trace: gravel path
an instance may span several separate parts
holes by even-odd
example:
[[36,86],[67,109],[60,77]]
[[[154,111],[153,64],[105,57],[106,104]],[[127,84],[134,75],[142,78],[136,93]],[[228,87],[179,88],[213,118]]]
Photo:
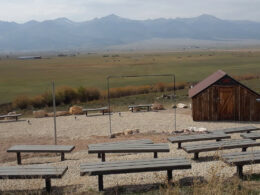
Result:
[[[58,140],[60,144],[69,143],[79,146],[73,153],[64,155],[67,160],[60,162],[60,156],[48,155],[22,154],[22,164],[32,164],[45,163],[55,166],[69,166],[68,171],[62,179],[52,180],[53,189],[61,190],[67,193],[74,192],[83,192],[91,190],[97,191],[97,176],[87,176],[81,177],[79,174],[79,165],[83,162],[95,162],[100,161],[95,154],[87,154],[87,144],[109,140],[107,137],[103,137],[108,135],[109,129],[108,116],[95,116],[87,117],[83,115],[75,117],[73,116],[57,117],[57,124]],[[16,161],[15,154],[8,154],[5,152],[8,147],[15,144],[53,144],[53,118],[33,119],[35,118],[25,119],[21,118],[20,122],[10,122],[0,121],[0,166],[16,165]],[[160,136],[165,143],[168,134],[174,130],[174,114],[172,110],[167,110],[158,112],[141,112],[137,113],[123,112],[120,117],[117,112],[112,115],[112,128],[113,132],[118,132],[129,129],[139,129],[141,133],[138,138],[151,138],[156,141]],[[231,177],[235,172],[235,167],[229,167],[221,161],[212,160],[207,156],[214,156],[217,152],[204,152],[200,154],[201,161],[192,161],[192,170],[183,170],[173,171],[175,182],[182,178],[193,177],[202,177],[206,179],[216,167],[225,177]],[[126,185],[145,186],[149,184],[163,183],[166,178],[166,172],[142,173],[111,175],[104,176],[104,188],[107,188]],[[196,127],[204,127],[209,130],[249,125],[249,123],[225,122],[194,122],[190,115],[190,110],[177,110],[177,128],[178,130],[187,128],[191,126]],[[31,192],[44,189],[44,180],[33,179],[31,180],[0,180],[0,192],[5,191],[12,192],[12,190],[26,190]],[[154,154],[145,153],[141,154],[110,154],[106,155],[107,161],[152,158]],[[170,153],[159,153],[159,158],[168,157],[177,157],[182,156],[191,159],[194,154],[188,154],[182,150],[177,150],[177,144],[169,144],[170,148]],[[252,166],[245,166],[245,172],[253,171],[255,173],[260,173],[260,164]],[[133,136],[123,136],[119,139],[133,139]],[[232,138],[240,139],[239,134],[232,134]],[[240,149],[222,151],[225,153],[236,151],[240,151]],[[250,123],[250,125],[254,125],[260,128],[260,123]],[[255,147],[254,150],[260,149],[260,147]],[[183,145],[190,144],[185,142]]]

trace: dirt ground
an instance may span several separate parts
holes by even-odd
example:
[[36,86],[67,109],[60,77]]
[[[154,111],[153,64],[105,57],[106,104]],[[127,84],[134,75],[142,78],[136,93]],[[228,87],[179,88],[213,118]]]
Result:
[[[97,178],[88,176],[81,177],[79,174],[79,165],[83,162],[93,162],[100,161],[96,155],[88,154],[87,149],[88,144],[107,142],[114,142],[123,140],[138,139],[150,139],[156,143],[164,142],[169,143],[170,149],[170,153],[159,153],[159,157],[177,157],[182,156],[191,159],[193,155],[177,149],[176,144],[171,144],[167,141],[167,137],[176,135],[171,133],[175,130],[174,117],[174,110],[166,110],[157,112],[141,112],[137,113],[125,112],[121,113],[120,117],[118,113],[113,113],[112,117],[112,133],[132,129],[139,129],[141,133],[133,135],[124,135],[113,138],[109,138],[109,123],[108,116],[96,115],[88,117],[83,115],[77,116],[57,117],[57,126],[58,144],[63,145],[75,145],[75,150],[71,153],[65,155],[66,161],[60,162],[57,154],[51,154],[45,153],[41,154],[29,153],[22,153],[22,162],[24,165],[31,164],[49,164],[55,166],[68,166],[69,170],[62,179],[53,180],[53,186],[57,186],[57,189],[62,189],[69,193],[72,188],[75,192],[97,191]],[[21,118],[18,122],[0,121],[0,166],[5,166],[16,165],[16,153],[7,153],[6,150],[13,145],[26,144],[54,144],[53,131],[53,118],[43,118],[39,119],[31,118]],[[221,167],[221,173],[229,177],[235,173],[235,167],[230,167],[220,161],[214,161],[207,156],[214,156],[216,152],[206,152],[200,154],[202,160],[198,161],[192,161],[192,170],[176,171],[174,174],[176,178],[198,176],[203,177],[207,177],[212,167]],[[130,184],[147,185],[158,183],[162,183],[166,173],[157,172],[159,173],[128,174],[110,175],[104,180],[105,188]],[[189,127],[203,127],[209,130],[251,125],[260,127],[260,123],[236,122],[194,122],[191,117],[191,112],[188,108],[183,110],[179,109],[177,112],[177,130],[186,129]],[[44,190],[44,181],[35,179],[37,180],[0,180],[0,193],[4,191],[9,193],[11,189],[22,190]],[[140,154],[110,154],[106,156],[109,161],[116,160],[125,160],[145,158],[151,158],[152,154],[142,153]],[[253,166],[254,172],[260,173],[260,164]],[[239,134],[232,134],[232,138],[241,139]],[[249,167],[244,170],[248,171],[253,168]],[[68,191],[68,186],[74,186]],[[254,150],[260,149],[260,147],[255,147]],[[231,151],[240,151],[237,148]],[[230,151],[226,149],[227,154]]]

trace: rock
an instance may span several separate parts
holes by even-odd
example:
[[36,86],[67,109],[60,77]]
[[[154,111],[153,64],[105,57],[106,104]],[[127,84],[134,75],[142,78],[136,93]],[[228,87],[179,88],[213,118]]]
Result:
[[188,127],[188,130],[192,132],[207,132],[207,129],[203,127],[198,127],[200,128],[194,127]]
[[125,135],[124,132],[119,132],[111,134],[111,138],[112,136],[113,138],[119,136]]
[[188,106],[187,105],[182,103],[178,103],[177,106],[177,108],[188,108]]
[[153,110],[164,110],[164,109],[163,105],[158,103],[154,103],[151,108]]
[[79,106],[72,106],[71,108],[70,106],[69,113],[72,115],[76,115],[83,114],[83,108]]
[[185,131],[183,130],[177,130],[172,132],[178,134],[179,133],[183,133]]
[[10,112],[6,115],[13,115],[17,114],[16,111],[11,111],[13,112]]
[[[67,116],[71,114],[67,111],[57,111],[56,113],[56,117],[63,116]],[[53,117],[54,115],[54,114],[52,111],[51,113],[47,113],[48,118],[49,117]]]
[[124,130],[124,135],[130,135],[134,133],[134,131],[132,130],[126,130],[125,132]]
[[47,116],[47,112],[43,110],[39,110],[37,111],[33,111],[33,116],[36,118],[42,118]]

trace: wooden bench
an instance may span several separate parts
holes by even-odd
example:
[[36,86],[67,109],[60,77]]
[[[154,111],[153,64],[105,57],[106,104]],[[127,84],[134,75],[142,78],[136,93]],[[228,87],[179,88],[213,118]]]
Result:
[[240,135],[241,137],[247,139],[252,139],[253,140],[260,139],[260,133],[254,132],[251,133],[241,134]]
[[245,133],[243,132],[250,133],[252,131],[256,130],[260,130],[260,128],[259,127],[251,126],[243,126],[245,127],[241,127],[231,128],[216,130],[212,131],[209,132],[214,133],[224,133],[228,134],[237,133]]
[[152,144],[137,143],[135,144],[117,144],[97,145],[89,145],[88,150],[88,152],[89,154],[94,153],[101,154],[101,159],[103,163],[105,160],[105,154],[108,153],[141,153],[150,152],[154,153],[154,158],[158,158],[158,152],[170,152],[169,145],[164,143]]
[[132,113],[133,112],[135,108],[146,108],[148,112],[149,110],[150,112],[152,104],[142,104],[140,105],[129,105],[128,108],[131,109]]
[[1,115],[0,118],[6,118],[10,117],[11,118],[15,118],[16,121],[18,121],[18,117],[22,115],[23,114],[12,114],[8,115]]
[[93,111],[102,111],[103,116],[105,113],[106,110],[107,112],[108,108],[109,107],[102,107],[100,108],[93,108],[85,109],[81,110],[86,114],[87,117],[88,113],[88,112]]
[[221,159],[226,163],[230,165],[233,165],[237,167],[237,175],[241,178],[243,178],[243,167],[244,165],[248,165],[260,163],[260,151],[254,151],[252,152],[240,152],[228,154],[224,154]]
[[169,141],[172,143],[178,143],[178,149],[181,149],[181,144],[184,142],[192,142],[197,141],[212,140],[221,141],[221,139],[229,139],[232,137],[223,133],[224,134],[219,133],[217,134],[211,133],[207,133],[205,134],[187,135],[173,137],[169,137],[168,140]]
[[[122,145],[127,144],[141,144],[139,143],[144,144],[153,144],[153,142],[149,139],[141,139],[139,140],[131,140],[116,142],[110,142],[102,143],[92,144],[88,145],[88,148],[100,146],[104,146],[118,144],[120,145],[124,144]],[[98,158],[101,158],[101,153],[98,153]]]
[[191,145],[184,146],[182,147],[184,151],[185,151],[188,153],[194,153],[194,159],[198,159],[199,153],[200,152],[204,152],[220,150],[227,149],[242,148],[242,151],[246,151],[247,147],[260,146],[260,142],[257,142],[253,140],[249,139],[236,139],[232,140],[228,140],[216,142],[208,143],[203,143]]
[[68,167],[56,167],[44,165],[39,166],[33,165],[29,165],[27,166],[16,166],[0,167],[0,179],[31,179],[40,178],[45,179],[46,189],[47,193],[51,191],[51,179],[56,178],[62,178],[62,177],[65,173],[67,171]]
[[172,171],[178,169],[191,169],[191,164],[187,159],[181,158],[169,158],[165,159],[151,159],[143,160],[127,161],[109,162],[93,163],[89,163],[81,164],[80,167],[80,175],[82,176],[86,175],[93,176],[98,175],[98,181],[99,191],[103,191],[103,175],[114,174],[136,173],[139,172],[162,171],[166,170],[167,172],[168,180],[169,182],[172,178]]
[[65,159],[65,154],[63,153],[68,153],[72,151],[75,147],[76,146],[58,145],[16,145],[11,147],[6,151],[9,152],[16,152],[17,154],[17,162],[19,166],[21,163],[21,152],[25,152],[42,153],[61,153],[61,161],[64,161]]

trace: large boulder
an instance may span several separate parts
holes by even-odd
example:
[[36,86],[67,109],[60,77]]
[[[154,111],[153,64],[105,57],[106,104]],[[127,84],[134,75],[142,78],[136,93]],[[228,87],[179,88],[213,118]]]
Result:
[[164,109],[163,105],[158,103],[154,103],[154,105],[153,103],[151,109],[154,110],[164,110]]
[[71,108],[70,106],[69,113],[72,115],[76,115],[83,114],[83,108],[79,106],[72,106]]
[[[56,113],[56,117],[63,116],[67,116],[71,114],[67,111],[57,111]],[[53,117],[54,115],[54,114],[52,111],[51,113],[47,113],[48,118],[49,117]]]
[[39,110],[37,111],[33,111],[33,116],[36,118],[42,118],[47,116],[47,112],[43,110]]
[[182,103],[178,103],[177,106],[177,108],[188,108],[188,106],[187,105]]

